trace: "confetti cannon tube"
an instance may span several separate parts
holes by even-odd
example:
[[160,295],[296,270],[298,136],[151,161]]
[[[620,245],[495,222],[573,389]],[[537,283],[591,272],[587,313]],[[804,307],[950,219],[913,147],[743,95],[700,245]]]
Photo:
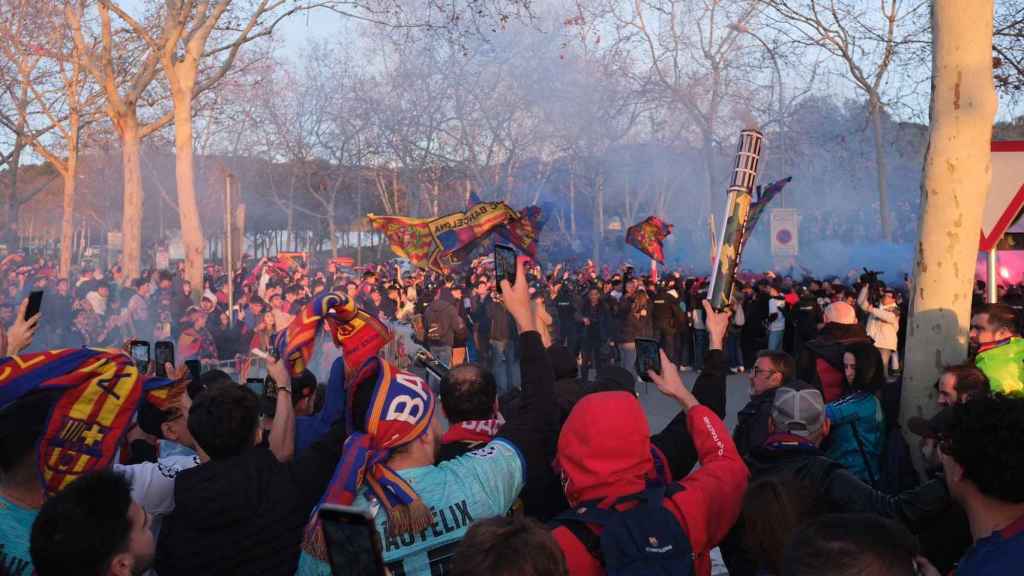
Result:
[[743,245],[742,238],[749,214],[753,188],[756,180],[763,136],[759,130],[748,129],[741,131],[731,185],[728,187],[726,208],[709,293],[709,297],[712,307],[719,311],[725,308],[732,302],[734,278],[740,262],[740,250]]

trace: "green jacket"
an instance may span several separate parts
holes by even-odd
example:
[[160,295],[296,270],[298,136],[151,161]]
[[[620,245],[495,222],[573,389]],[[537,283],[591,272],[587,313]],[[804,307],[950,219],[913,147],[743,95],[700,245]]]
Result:
[[992,392],[1006,394],[1024,394],[1024,339],[1015,337],[1006,343],[984,351],[978,354],[975,361],[976,365],[989,379]]

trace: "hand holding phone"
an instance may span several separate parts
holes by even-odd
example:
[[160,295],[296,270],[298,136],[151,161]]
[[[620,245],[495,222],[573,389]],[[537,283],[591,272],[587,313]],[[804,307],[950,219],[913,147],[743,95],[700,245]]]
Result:
[[38,314],[41,308],[41,304],[44,292],[41,290],[31,291],[28,299],[28,303],[25,309],[23,318],[26,322]]
[[512,247],[496,243],[494,251],[495,280],[500,292],[501,290],[501,280],[508,280],[510,285],[515,285],[517,279],[516,264],[516,255],[515,251]]
[[318,512],[327,546],[328,557],[333,575],[345,574],[353,576],[383,576],[387,574],[383,560],[380,539],[373,517],[366,510],[345,506],[323,505]]
[[635,371],[647,383],[653,381],[649,375],[649,371],[659,374],[662,373],[662,366],[660,354],[660,346],[657,340],[645,338],[637,338],[635,341],[636,352]]
[[154,345],[155,367],[155,372],[157,377],[166,378],[169,376],[166,369],[167,364],[173,366],[175,361],[174,356],[174,346],[173,342],[167,341],[159,341]]
[[151,355],[150,342],[143,340],[132,340],[129,345],[130,355],[141,374],[148,373],[151,359]]

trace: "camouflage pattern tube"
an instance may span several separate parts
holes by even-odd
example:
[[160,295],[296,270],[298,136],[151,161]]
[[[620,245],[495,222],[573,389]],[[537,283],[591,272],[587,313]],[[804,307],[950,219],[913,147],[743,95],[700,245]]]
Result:
[[743,245],[742,239],[750,209],[754,184],[756,180],[763,136],[760,131],[753,129],[744,129],[740,134],[736,160],[731,183],[728,189],[726,209],[714,267],[708,294],[712,307],[719,311],[726,308],[732,301],[734,279],[740,260],[740,250]]

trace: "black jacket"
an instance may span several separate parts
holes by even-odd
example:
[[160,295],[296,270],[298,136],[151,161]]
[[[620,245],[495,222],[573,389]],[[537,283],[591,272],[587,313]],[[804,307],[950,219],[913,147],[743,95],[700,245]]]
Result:
[[293,576],[297,569],[303,532],[313,509],[323,494],[340,458],[344,440],[344,424],[339,420],[327,434],[290,462],[280,463],[268,449],[258,446],[249,449],[237,457],[222,461],[211,461],[178,474],[174,487],[175,509],[162,523],[154,569],[161,575],[224,575]]
[[[899,521],[914,533],[924,530],[930,522],[939,517],[949,508],[951,501],[944,479],[937,479],[897,495],[889,495],[871,488],[838,463],[826,457],[818,448],[793,442],[790,446],[757,446],[744,458],[751,473],[750,484],[765,478],[792,479],[800,482],[809,489],[808,498],[818,498],[828,513],[861,513],[874,514]],[[723,557],[731,576],[752,576],[757,573],[757,564],[742,547],[743,519],[742,515],[721,546]]]

